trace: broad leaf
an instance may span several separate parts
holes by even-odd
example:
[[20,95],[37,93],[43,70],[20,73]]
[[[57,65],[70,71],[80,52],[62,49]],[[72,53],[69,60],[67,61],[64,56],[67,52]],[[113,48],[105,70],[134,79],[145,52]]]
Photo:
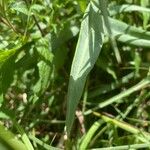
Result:
[[67,114],[66,123],[68,136],[70,133],[73,123],[75,115],[75,111],[81,97],[86,80],[86,78],[89,73],[93,67],[99,55],[103,42],[103,32],[104,32],[103,28],[104,22],[102,17],[99,11],[90,3],[87,8],[81,24],[81,26],[79,38],[77,45],[76,50],[71,69],[69,84],[68,90],[67,103]]
[[40,58],[40,60],[37,65],[39,74],[39,79],[35,85],[33,89],[35,93],[39,95],[43,94],[43,93],[47,88],[49,85],[50,78],[52,70],[52,66],[51,63],[53,58],[52,54],[49,49],[49,46],[47,42],[48,42],[47,39],[44,38],[40,40],[38,44],[39,44],[37,50],[38,54]]
[[0,53],[0,67],[1,71],[0,76],[2,79],[1,78],[1,83],[0,92],[2,92],[3,90],[4,94],[11,83],[13,78],[13,74],[15,70],[15,59],[17,55],[17,53],[21,50],[23,46],[22,45],[18,45],[18,46],[12,49],[8,50],[1,50]]

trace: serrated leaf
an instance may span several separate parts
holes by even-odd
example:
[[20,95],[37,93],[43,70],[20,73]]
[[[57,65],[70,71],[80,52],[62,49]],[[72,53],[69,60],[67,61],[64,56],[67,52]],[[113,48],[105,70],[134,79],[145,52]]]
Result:
[[101,15],[98,10],[92,7],[94,6],[90,3],[87,8],[81,24],[81,26],[79,38],[77,45],[76,50],[71,69],[67,99],[67,112],[66,123],[67,131],[68,135],[70,135],[71,129],[73,124],[75,113],[76,108],[82,95],[83,90],[86,80],[86,78],[89,73],[93,67],[97,59],[101,49],[103,42],[103,32],[104,32],[103,28],[104,22],[103,24],[103,19]]
[[33,89],[35,93],[37,93],[41,94],[46,90],[48,86],[50,81],[51,69],[50,65],[43,61],[41,61],[37,64],[39,73],[39,79],[37,83],[35,84],[34,89]]
[[19,44],[16,48],[8,50],[1,50],[0,53],[0,64],[1,74],[0,74],[2,78],[1,81],[2,82],[0,86],[1,86],[0,89],[0,93],[1,91],[1,90],[5,93],[7,89],[11,83],[11,82],[13,79],[13,74],[15,70],[15,60],[17,52],[20,52],[18,51],[22,48],[21,47]]
[[40,44],[37,48],[37,51],[40,58],[40,60],[37,65],[39,74],[39,79],[35,85],[33,89],[35,93],[39,95],[43,94],[43,93],[48,87],[50,82],[50,78],[52,70],[52,66],[51,63],[53,59],[53,56],[49,49],[49,46],[47,42],[48,42],[46,38],[45,40],[44,38],[39,41],[39,45]]
[[15,56],[13,56],[9,58],[3,65],[1,69],[2,81],[2,86],[1,84],[2,88],[2,91],[5,93],[9,87],[13,80],[13,77],[15,69]]
[[24,14],[27,15],[29,14],[29,12],[25,3],[26,2],[21,1],[20,2],[14,3],[11,7],[11,9],[15,10]]

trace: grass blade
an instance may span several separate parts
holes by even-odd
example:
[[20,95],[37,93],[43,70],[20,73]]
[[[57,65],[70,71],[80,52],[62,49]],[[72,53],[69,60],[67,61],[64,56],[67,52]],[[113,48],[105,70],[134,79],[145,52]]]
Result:
[[103,120],[99,119],[101,120],[96,121],[91,127],[85,136],[80,146],[80,150],[86,149],[89,144],[95,133],[103,123]]
[[138,136],[135,136],[142,142],[148,142],[149,144],[150,140],[150,134],[148,132],[142,131],[139,129],[125,122],[117,120],[118,119],[108,117],[108,116],[101,114],[97,112],[93,112],[93,114],[97,116],[102,118],[105,122],[110,123],[117,126],[117,127],[122,128],[122,129],[127,131]]
[[112,16],[116,15],[120,13],[127,12],[131,12],[135,11],[143,13],[144,12],[150,13],[150,9],[148,8],[143,7],[141,6],[135,5],[123,4],[125,5],[120,5],[110,6],[109,9],[110,16]]
[[9,147],[15,150],[28,150],[26,146],[19,140],[18,140],[14,134],[6,129],[3,125],[0,125],[0,140],[4,141]]
[[90,150],[125,150],[134,149],[138,149],[149,148],[150,147],[148,143],[143,143],[145,144],[139,144],[125,145],[112,147],[102,148],[93,148]]
[[21,138],[28,150],[34,150],[34,149],[28,137],[23,129],[22,127],[21,129],[21,127],[18,123],[14,121],[15,126],[19,132],[21,136]]
[[61,149],[54,147],[51,146],[45,143],[39,139],[34,136],[30,134],[29,137],[32,141],[36,142],[37,144],[42,146],[42,147],[46,149],[44,150],[61,150]]
[[[119,50],[117,46],[116,40],[115,39],[112,33],[112,30],[110,25],[108,13],[107,8],[107,2],[108,4],[107,0],[101,0],[99,1],[100,5],[98,6],[101,11],[104,18],[104,20],[106,27],[107,31],[109,35],[110,40],[114,51],[114,53],[116,57],[117,62],[120,63],[121,63],[121,58]],[[96,1],[95,4],[96,5],[97,5]]]
[[123,98],[129,96],[130,94],[139,90],[150,84],[150,79],[148,78],[146,79],[145,79],[140,82],[127,90],[122,92],[122,93],[119,94],[111,98],[106,100],[103,102],[102,102],[96,107],[92,109],[90,109],[84,113],[87,114],[85,115],[92,113],[92,110],[97,110],[97,109],[105,107],[113,103],[118,101]]

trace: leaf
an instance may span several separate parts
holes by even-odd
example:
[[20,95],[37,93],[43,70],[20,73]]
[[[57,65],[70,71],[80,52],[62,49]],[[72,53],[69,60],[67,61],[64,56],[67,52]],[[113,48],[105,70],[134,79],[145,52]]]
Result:
[[50,41],[51,39],[52,51],[53,49],[55,53],[55,49],[61,48],[62,45],[69,40],[77,35],[79,31],[79,28],[78,27],[74,25],[66,24],[63,29],[63,30],[60,31],[57,35],[53,34],[52,33],[51,37]]
[[35,85],[33,89],[35,93],[40,95],[44,93],[43,92],[48,88],[50,82],[50,78],[52,69],[52,65],[51,64],[53,57],[52,53],[49,51],[48,42],[47,44],[47,39],[44,39],[44,38],[39,41],[39,45],[37,47],[37,51],[40,58],[40,60],[37,65],[39,74],[39,79]]
[[79,38],[77,45],[75,55],[72,64],[70,76],[68,91],[67,100],[67,112],[66,121],[67,133],[69,137],[73,123],[75,115],[75,111],[81,97],[86,80],[86,78],[89,73],[93,67],[99,55],[103,42],[103,32],[104,32],[103,28],[104,22],[102,17],[97,9],[90,3],[87,8],[81,24],[81,26]]
[[47,144],[36,137],[30,134],[29,137],[32,141],[36,143],[46,150],[62,150],[59,148],[53,147]]
[[150,13],[150,9],[148,8],[142,7],[137,5],[133,5],[126,4],[122,5],[114,5],[109,7],[109,12],[111,17],[112,16],[116,15],[120,13],[127,12],[137,11],[142,13],[145,12]]
[[13,80],[14,75],[13,77],[15,70],[15,55],[11,57],[3,64],[3,65],[1,69],[2,81],[2,86],[1,84],[2,88],[3,93],[5,93],[9,87]]
[[11,149],[16,150],[28,150],[24,144],[19,140],[18,140],[14,134],[9,131],[2,125],[0,125],[0,141],[1,145],[2,143],[6,143],[2,145],[4,146],[5,145],[10,147]]
[[35,12],[39,12],[46,9],[45,8],[45,7],[41,5],[37,4],[33,4],[30,9],[32,10],[30,11],[37,13]]
[[15,125],[15,126],[19,132],[21,136],[21,138],[28,150],[34,150],[34,149],[27,135],[23,129],[17,122],[13,121],[13,122]]
[[1,140],[0,141],[0,149],[3,150],[12,150],[9,146],[5,145],[7,144]]
[[44,61],[40,61],[37,65],[38,67],[39,75],[39,79],[37,83],[35,85],[33,91],[34,89],[34,92],[38,94],[38,93],[41,94],[46,90],[49,84],[51,72],[51,68],[50,65],[49,65],[45,62]]
[[135,92],[149,85],[150,83],[150,77],[148,77],[144,79],[135,85],[125,91],[122,92],[108,99],[107,99],[104,101],[100,103],[95,107],[91,109],[90,109],[86,112],[85,113],[86,115],[89,114],[94,110],[96,110],[100,108],[103,108],[115,102],[117,102],[123,98],[128,96],[134,92]]
[[15,118],[15,113],[14,112],[10,110],[6,110],[6,109],[7,108],[3,107],[2,106],[0,114],[0,118],[11,120],[14,126],[17,130],[20,135],[20,138],[25,146],[27,150],[34,150],[34,149],[27,135],[22,127],[16,122],[14,118]]
[[67,49],[65,46],[61,46],[61,49],[56,49],[54,55],[54,59],[53,63],[54,63],[56,69],[59,69],[64,66],[65,60],[67,57],[68,50]]
[[132,45],[142,47],[150,47],[150,32],[145,31],[147,30],[140,29],[136,27],[131,26],[121,21],[114,19],[110,18],[110,23],[112,31],[113,34],[118,41]]
[[82,150],[85,149],[83,150],[88,149],[88,146],[93,138],[98,129],[103,125],[104,121],[100,119],[99,120],[93,123],[93,124],[88,131],[84,137],[82,141],[80,146],[80,150]]
[[24,44],[20,42],[21,43],[17,45],[17,46],[12,49],[8,50],[1,50],[0,53],[0,66],[1,72],[0,76],[2,79],[1,78],[2,84],[1,82],[2,90],[1,87],[0,88],[0,93],[3,89],[3,93],[5,93],[9,87],[13,80],[13,76],[16,68],[16,65],[17,57],[20,51],[27,48],[27,46],[31,44],[33,42],[28,42],[24,43]]
[[4,17],[5,15],[5,13],[8,7],[8,0],[0,0],[0,13],[1,17]]
[[117,127],[122,128],[122,129],[127,131],[138,136],[136,137],[142,142],[149,142],[150,140],[150,134],[147,132],[140,130],[140,129],[133,126],[125,122],[121,121],[118,120],[114,118],[110,118],[109,116],[104,115],[97,112],[93,112],[93,114],[97,116],[102,118],[105,122],[110,123],[117,126]]
[[77,0],[78,3],[82,12],[85,12],[86,9],[87,1],[83,0]]
[[79,28],[78,27],[74,25],[70,25],[70,23],[66,23],[64,27],[58,34],[54,34],[54,32],[51,36],[51,43],[54,56],[54,60],[53,62],[55,66],[57,69],[61,68],[62,65],[63,67],[66,58],[67,56],[68,51],[66,47],[66,42],[73,38],[78,34],[79,30]]
[[21,43],[17,45],[13,48],[12,49],[0,50],[0,65],[1,65],[5,62],[11,57],[15,54],[17,54],[15,53],[22,49],[26,47],[26,45],[30,44],[29,43],[25,43],[24,45],[20,42]]
[[[23,46],[18,45],[17,47],[9,50],[1,50],[0,53],[0,64],[1,74],[0,74],[2,78],[1,81],[2,82],[1,85],[0,90],[4,90],[2,91],[5,93],[11,83],[13,79],[13,74],[15,70],[15,60],[17,52],[19,52]],[[1,88],[2,86],[2,89]]]
[[121,58],[119,50],[117,46],[116,40],[115,39],[112,33],[112,31],[110,25],[108,13],[107,9],[108,5],[107,7],[108,3],[108,1],[106,0],[100,0],[98,5],[97,6],[97,2],[93,1],[96,7],[100,9],[103,16],[106,28],[107,33],[108,31],[109,38],[111,42],[112,47],[114,51],[115,56],[118,63],[121,63]]
[[30,14],[29,13],[27,6],[26,6],[25,2],[21,1],[16,3],[15,3],[11,6],[11,10],[12,9],[22,13],[26,15]]
[[[143,12],[143,26],[145,30],[147,28],[145,27],[149,24],[148,23],[150,16],[148,12]],[[144,7],[148,7],[149,5],[149,0],[141,0],[141,5]]]

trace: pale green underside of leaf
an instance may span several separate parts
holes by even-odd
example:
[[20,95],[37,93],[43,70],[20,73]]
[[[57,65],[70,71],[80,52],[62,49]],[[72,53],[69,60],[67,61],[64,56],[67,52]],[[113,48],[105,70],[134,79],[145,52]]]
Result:
[[74,120],[74,116],[77,105],[82,95],[83,90],[88,73],[90,72],[94,65],[100,52],[103,42],[103,31],[104,26],[102,17],[97,9],[94,8],[92,4],[89,4],[86,10],[81,26],[79,38],[77,45],[76,50],[71,69],[69,84],[68,93],[67,114],[66,123],[67,129],[67,133],[70,134],[71,128]]

